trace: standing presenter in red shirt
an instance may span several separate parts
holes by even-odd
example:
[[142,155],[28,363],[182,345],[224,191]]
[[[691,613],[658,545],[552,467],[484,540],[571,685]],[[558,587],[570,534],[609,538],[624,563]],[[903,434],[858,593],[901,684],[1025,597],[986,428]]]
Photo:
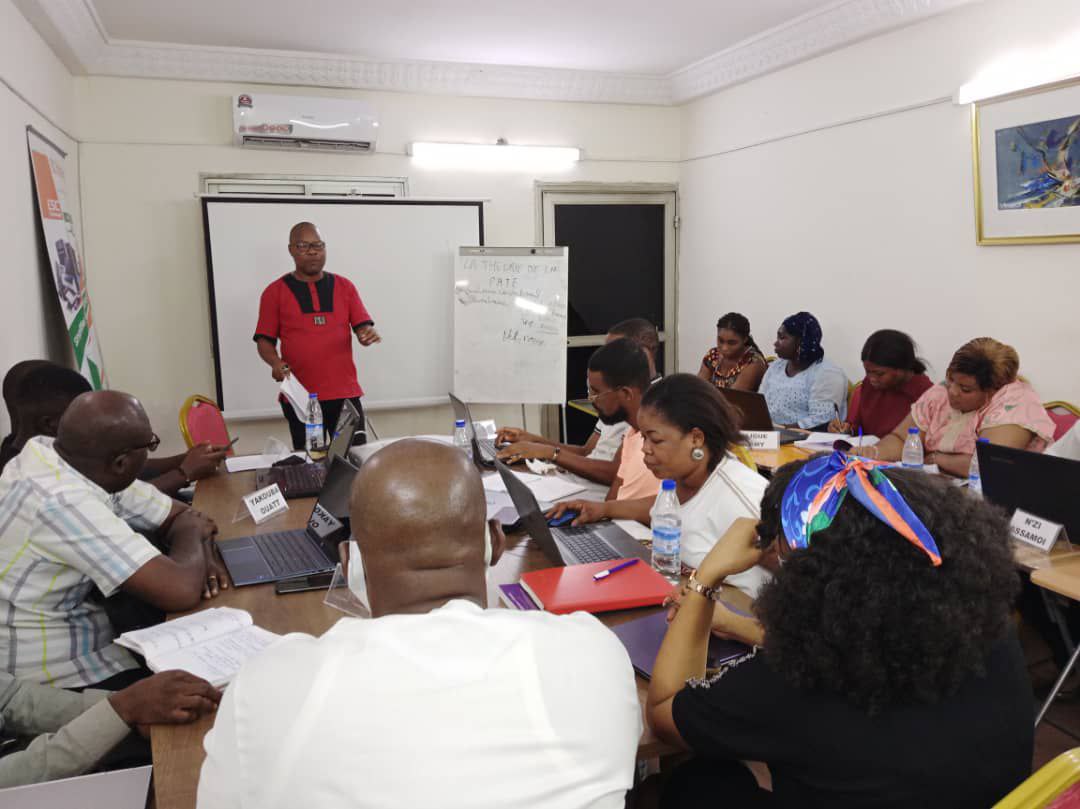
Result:
[[[325,428],[330,431],[336,425],[344,400],[350,399],[364,418],[360,398],[363,394],[353,360],[351,340],[353,332],[362,346],[368,346],[381,341],[371,318],[353,284],[343,276],[325,272],[326,244],[316,226],[309,222],[302,222],[291,228],[288,248],[295,264],[294,270],[271,283],[261,294],[258,322],[254,338],[260,358],[270,366],[273,378],[280,383],[291,372],[307,390],[318,395]],[[288,422],[294,449],[303,449],[305,426],[282,396],[281,407]]]

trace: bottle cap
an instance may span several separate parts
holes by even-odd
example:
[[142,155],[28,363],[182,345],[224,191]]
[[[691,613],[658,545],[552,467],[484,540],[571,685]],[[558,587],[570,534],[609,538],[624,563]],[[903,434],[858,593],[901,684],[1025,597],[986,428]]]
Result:
[[315,393],[309,393],[309,400],[313,399],[317,399],[317,394]]
[[662,491],[671,491],[675,490],[676,486],[676,481],[673,479],[664,479],[662,482]]
[[455,427],[465,427],[465,420],[463,419],[459,419],[455,421]]
[[919,432],[919,428],[915,427],[911,427],[909,428],[908,429],[908,434],[918,434]]
[[981,437],[977,439],[977,443],[989,443],[989,439],[984,437]]

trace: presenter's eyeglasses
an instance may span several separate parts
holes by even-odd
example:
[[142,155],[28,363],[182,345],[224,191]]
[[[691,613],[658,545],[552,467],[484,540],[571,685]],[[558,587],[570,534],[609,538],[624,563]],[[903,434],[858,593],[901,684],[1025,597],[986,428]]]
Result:
[[325,249],[326,245],[323,241],[310,242],[303,241],[293,243],[293,246],[300,252],[307,252],[312,250],[319,252]]

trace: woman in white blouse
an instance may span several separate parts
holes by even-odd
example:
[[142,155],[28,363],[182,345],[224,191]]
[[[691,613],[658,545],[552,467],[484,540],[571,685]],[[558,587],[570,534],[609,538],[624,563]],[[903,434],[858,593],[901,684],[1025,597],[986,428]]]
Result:
[[[644,463],[658,478],[675,480],[682,521],[681,560],[687,567],[695,567],[738,517],[757,518],[766,480],[732,455],[732,449],[740,443],[737,415],[715,387],[695,376],[686,373],[669,376],[651,386],[642,399],[638,415],[639,429],[643,436]],[[561,503],[550,514],[555,517],[569,510],[578,512],[574,526],[606,519],[633,519],[649,525],[653,498],[599,502],[578,500]],[[757,566],[727,579],[753,599],[771,574]]]

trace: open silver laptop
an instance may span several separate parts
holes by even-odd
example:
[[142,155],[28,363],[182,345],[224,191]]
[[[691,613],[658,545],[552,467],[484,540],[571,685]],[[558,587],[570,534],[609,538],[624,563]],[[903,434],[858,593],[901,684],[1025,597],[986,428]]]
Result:
[[350,534],[348,506],[351,483],[358,469],[343,458],[336,455],[331,461],[324,485],[314,505],[306,528],[216,541],[224,562],[236,586],[270,582],[334,570],[338,560],[337,544]]
[[518,512],[522,525],[553,564],[559,566],[627,558],[638,558],[648,563],[651,559],[650,551],[628,533],[613,523],[607,522],[577,527],[551,527],[531,490],[504,464],[496,459],[494,463]]
[[479,468],[487,470],[494,468],[494,464],[497,454],[497,450],[494,439],[478,437],[476,432],[468,405],[453,394],[448,393],[457,420],[464,420],[467,434],[472,445],[474,462]]

